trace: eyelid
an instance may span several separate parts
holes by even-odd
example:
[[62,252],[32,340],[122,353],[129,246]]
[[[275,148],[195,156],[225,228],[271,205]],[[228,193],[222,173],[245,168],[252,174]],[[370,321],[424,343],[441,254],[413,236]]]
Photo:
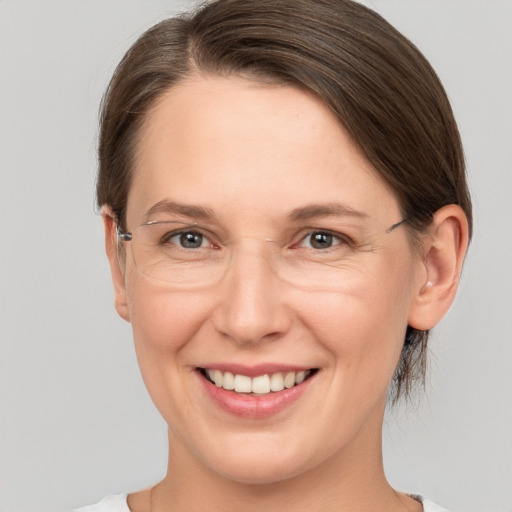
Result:
[[[212,246],[220,247],[228,241],[223,239],[206,227],[196,222],[190,222],[179,220],[157,220],[146,221],[141,227],[146,226],[160,225],[164,226],[167,225],[170,227],[164,236],[170,238],[188,232],[195,232],[200,234],[207,238]],[[349,246],[355,246],[359,244],[348,234],[335,230],[323,227],[311,226],[304,226],[292,238],[293,242],[287,246],[290,248],[297,248],[308,237],[315,233],[323,233],[328,234],[340,241],[332,247],[342,244]],[[277,241],[275,237],[267,239],[270,241]],[[170,228],[174,225],[176,229]],[[328,249],[322,250],[327,251]]]
[[185,248],[180,245],[179,241],[175,242],[170,241],[181,236],[188,233],[192,233],[200,235],[203,238],[199,247],[193,248],[194,250],[208,248],[214,248],[218,246],[208,237],[198,230],[184,229],[185,230],[174,231],[166,233],[161,239],[166,243],[171,243],[177,247],[182,248],[187,250],[192,248]]
[[166,231],[160,236],[160,241],[167,241],[177,236],[188,233],[196,233],[202,235],[209,243],[211,247],[218,247],[219,245],[218,238],[209,230],[201,226],[194,222],[192,223],[180,221],[158,220],[150,221],[142,225],[142,227],[147,226],[159,226],[166,227]]
[[314,233],[320,233],[327,234],[339,240],[340,242],[331,247],[323,250],[324,252],[327,251],[333,247],[343,244],[343,245],[352,246],[356,245],[355,241],[348,235],[340,232],[328,229],[320,228],[306,228],[303,230],[301,230],[298,240],[291,245],[291,247],[300,247],[303,242]]
[[210,227],[203,223],[199,223],[195,221],[175,220],[155,220],[144,223],[142,226],[151,225],[170,225],[168,226],[176,225],[176,229],[169,228],[169,232],[177,232],[175,233],[191,231],[197,232],[208,238],[214,245],[221,245],[227,235],[221,227],[214,226]]

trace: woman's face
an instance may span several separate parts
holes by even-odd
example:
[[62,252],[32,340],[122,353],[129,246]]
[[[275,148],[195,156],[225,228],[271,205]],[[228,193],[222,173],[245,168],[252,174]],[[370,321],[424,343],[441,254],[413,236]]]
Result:
[[343,461],[379,452],[381,425],[387,390],[399,358],[415,290],[423,283],[421,263],[410,247],[404,226],[387,229],[401,220],[400,208],[393,194],[353,144],[328,108],[311,94],[297,88],[264,85],[233,78],[190,78],[167,92],[146,119],[138,148],[135,173],[128,200],[127,225],[129,232],[147,222],[168,221],[180,231],[158,241],[159,263],[147,263],[146,274],[169,277],[170,283],[148,278],[136,270],[132,253],[127,242],[124,275],[126,309],[123,315],[132,323],[138,360],[148,391],[169,426],[172,444],[198,467],[244,482],[274,482]]

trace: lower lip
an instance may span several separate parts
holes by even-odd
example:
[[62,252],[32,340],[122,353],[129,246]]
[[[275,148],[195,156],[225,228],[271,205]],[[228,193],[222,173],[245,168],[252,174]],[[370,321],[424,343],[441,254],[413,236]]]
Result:
[[277,392],[273,392],[263,395],[239,394],[233,391],[228,391],[212,383],[199,372],[198,373],[199,377],[206,392],[215,404],[228,413],[246,418],[259,419],[267,418],[277,414],[288,407],[300,398],[307,389],[314,378],[316,374],[311,376],[300,384],[288,389]]

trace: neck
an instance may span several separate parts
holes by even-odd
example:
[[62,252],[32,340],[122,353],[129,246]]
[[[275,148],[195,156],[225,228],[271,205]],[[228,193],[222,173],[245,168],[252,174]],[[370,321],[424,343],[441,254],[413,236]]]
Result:
[[383,469],[380,426],[376,437],[374,428],[367,432],[360,432],[351,444],[316,467],[281,481],[262,483],[246,483],[227,478],[207,466],[190,451],[175,434],[169,433],[170,454],[168,472],[163,481],[154,488],[152,512],[165,512],[183,510],[206,510],[210,512],[253,511],[279,512],[290,509],[295,512],[334,511],[346,511],[355,512],[371,510],[387,511],[410,510],[421,510],[421,505],[394,491],[387,482]]

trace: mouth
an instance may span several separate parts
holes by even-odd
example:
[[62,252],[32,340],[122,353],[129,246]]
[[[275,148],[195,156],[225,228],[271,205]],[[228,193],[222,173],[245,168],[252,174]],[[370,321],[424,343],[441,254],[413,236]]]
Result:
[[254,377],[213,368],[198,368],[199,372],[205,379],[219,388],[238,394],[249,396],[262,396],[280,392],[289,389],[295,388],[313,376],[318,371],[317,367],[306,370],[276,372],[253,376]]

